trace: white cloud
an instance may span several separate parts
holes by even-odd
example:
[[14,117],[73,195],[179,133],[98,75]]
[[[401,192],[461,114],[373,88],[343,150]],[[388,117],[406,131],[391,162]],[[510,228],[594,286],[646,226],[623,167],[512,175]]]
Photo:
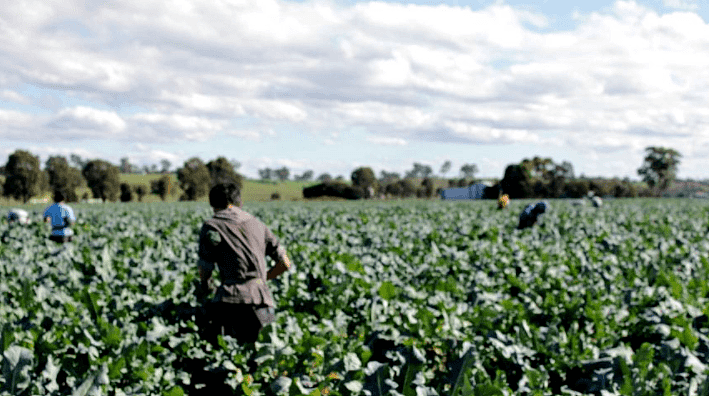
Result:
[[366,138],[366,142],[372,143],[377,145],[392,146],[405,146],[408,144],[406,140],[400,138],[380,136],[370,136]]
[[145,113],[140,113],[131,117],[131,121],[143,131],[153,134],[152,139],[159,139],[164,140],[174,138],[189,140],[203,141],[213,136],[224,129],[226,122],[219,120],[215,120],[205,117],[187,116],[179,114]]
[[180,166],[187,158],[183,155],[173,153],[162,150],[153,149],[142,145],[136,145],[137,152],[136,150],[128,154],[131,162],[140,166],[145,165],[159,164],[163,160],[168,160],[171,164],[171,169],[174,169]]
[[126,127],[126,122],[116,113],[112,111],[99,110],[94,108],[81,106],[63,109],[59,113],[52,117],[46,125],[50,128],[54,129],[69,130],[79,130],[86,131],[87,135],[97,136],[101,136],[106,133],[111,134],[121,133]]
[[0,99],[2,99],[10,101],[21,104],[29,104],[30,102],[28,98],[14,91],[6,89],[7,90],[0,91]]
[[33,117],[30,114],[12,110],[6,110],[0,109],[0,123],[1,127],[8,128],[13,127],[11,126],[20,127],[30,125]]
[[241,160],[242,164],[239,172],[249,177],[258,178],[258,170],[266,168],[277,169],[285,166],[290,170],[291,176],[298,174],[308,170],[313,170],[316,177],[323,173],[329,173],[334,177],[337,175],[343,175],[348,177],[352,169],[352,164],[345,161],[331,160],[318,160],[307,158],[300,158],[296,159],[272,157],[252,157]]
[[539,140],[539,136],[526,130],[520,129],[504,129],[494,128],[462,122],[448,121],[443,123],[445,127],[450,129],[453,135],[464,141],[479,143],[531,143]]
[[244,104],[247,113],[251,116],[273,120],[296,122],[304,121],[307,117],[307,113],[302,107],[295,103],[289,103],[284,101],[268,100],[252,100]]
[[[187,0],[176,3],[127,0],[116,3],[30,0],[0,3],[0,99],[38,108],[37,114],[0,108],[0,136],[4,140],[28,136],[51,139],[93,139],[108,137],[113,141],[163,142],[212,141],[216,151],[222,148],[215,138],[222,133],[255,142],[285,124],[313,134],[315,140],[336,147],[344,141],[328,134],[335,130],[347,133],[358,126],[371,134],[372,143],[412,146],[416,141],[497,144],[563,144],[580,152],[610,150],[621,155],[652,140],[670,142],[686,150],[709,141],[709,122],[705,104],[709,98],[709,25],[696,12],[700,3],[690,0],[664,0],[664,6],[677,11],[660,14],[635,1],[617,1],[612,8],[576,16],[573,30],[550,32],[547,17],[499,2],[480,9],[442,5],[429,6],[386,2],[358,2],[351,6],[325,1],[293,2],[279,0],[207,2]],[[60,105],[38,99],[49,89]],[[241,129],[232,125],[259,125],[251,129]]]
[[250,129],[245,129],[243,130],[232,130],[226,131],[227,135],[233,136],[247,140],[253,141],[257,141],[261,140],[261,135],[262,133],[256,130]]

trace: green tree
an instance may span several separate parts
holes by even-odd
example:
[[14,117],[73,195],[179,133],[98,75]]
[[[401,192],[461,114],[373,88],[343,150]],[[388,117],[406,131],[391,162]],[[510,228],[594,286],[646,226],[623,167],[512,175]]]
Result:
[[551,158],[544,158],[536,156],[530,160],[526,158],[519,164],[526,168],[532,178],[536,178],[547,179],[551,178],[554,170],[556,166]]
[[423,195],[428,198],[432,197],[434,193],[434,185],[433,180],[429,177],[425,177],[427,178],[424,178],[421,184],[423,192]]
[[134,169],[137,171],[138,167],[130,163],[130,159],[128,157],[124,157],[120,159],[120,166],[119,168],[121,173],[126,173],[124,174],[133,173]]
[[504,193],[508,194],[510,198],[527,198],[532,196],[533,190],[533,183],[529,170],[524,166],[520,164],[513,164],[515,165],[510,165],[506,168],[504,176],[500,183],[501,188]]
[[359,187],[363,189],[363,191],[367,191],[370,187],[375,188],[377,180],[374,171],[369,167],[361,167],[354,170],[351,175],[351,180],[353,185]]
[[202,160],[196,157],[194,157],[187,160],[184,164],[182,168],[178,169],[177,175],[180,187],[185,192],[181,199],[190,200],[194,200],[207,194],[211,183],[211,176],[209,170]]
[[442,165],[440,169],[440,172],[441,176],[445,177],[445,176],[450,170],[452,166],[452,162],[450,160],[446,160]]
[[39,194],[42,190],[43,184],[46,180],[46,177],[40,168],[39,158],[24,150],[17,150],[9,156],[5,169],[6,178],[3,187],[3,195],[7,197],[12,197],[25,203],[33,196]]
[[89,161],[87,161],[83,159],[79,155],[75,154],[71,154],[70,156],[70,160],[73,165],[78,169],[83,169],[87,163]]
[[209,172],[211,182],[211,186],[222,183],[235,183],[240,189],[243,185],[243,177],[235,171],[233,163],[224,157],[219,157],[209,162],[208,162],[206,166]]
[[174,193],[174,185],[172,179],[169,175],[164,175],[156,180],[151,181],[151,193],[160,196],[161,200],[165,201],[168,196]]
[[290,173],[289,169],[287,167],[283,166],[284,167],[279,168],[274,171],[275,175],[280,181],[284,181],[288,180]]
[[394,182],[400,179],[400,174],[396,172],[389,172],[385,170],[381,170],[383,171],[380,171],[380,176],[379,180],[382,184],[386,185],[390,183]]
[[49,189],[54,190],[61,189],[64,193],[67,202],[74,202],[78,201],[77,189],[86,185],[84,178],[80,170],[70,166],[66,158],[62,156],[50,156],[44,165],[48,176]]
[[300,181],[310,181],[313,179],[314,173],[312,170],[306,170],[299,176],[295,176],[294,179]]
[[[331,175],[328,173],[322,173],[317,177],[317,181],[324,182],[328,182],[332,180],[333,179]],[[259,172],[260,174],[260,171]]]
[[133,186],[133,189],[137,197],[139,202],[142,202],[143,197],[148,193],[148,187],[144,184],[140,183],[142,184],[137,184]]
[[662,147],[650,146],[645,149],[646,155],[642,167],[638,169],[638,173],[648,185],[652,189],[661,191],[666,190],[675,179],[677,168],[680,162],[681,154],[674,149]]
[[419,163],[413,163],[413,169],[405,173],[405,178],[415,178],[420,177],[425,178],[430,176],[433,174],[433,170],[431,166]]
[[87,185],[91,190],[94,198],[99,198],[105,201],[117,201],[120,187],[120,180],[119,176],[120,172],[118,167],[104,160],[96,159],[87,162],[82,171],[82,174],[86,180]]
[[160,161],[161,167],[161,172],[164,173],[169,173],[169,170],[171,166],[171,162],[168,160],[166,159],[164,159]]
[[273,171],[272,169],[267,167],[268,168],[260,169],[258,170],[259,176],[261,180],[271,180],[271,179],[273,176]]
[[461,166],[460,171],[461,175],[466,179],[468,178],[473,179],[476,173],[478,173],[478,168],[476,164],[465,164]]
[[121,193],[120,194],[120,201],[123,202],[128,202],[132,201],[133,196],[133,192],[131,186],[127,183],[121,183],[120,186]]

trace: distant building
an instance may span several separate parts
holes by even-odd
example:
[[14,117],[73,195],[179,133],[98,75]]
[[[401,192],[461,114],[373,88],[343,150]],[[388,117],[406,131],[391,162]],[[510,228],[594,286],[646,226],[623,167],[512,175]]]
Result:
[[467,187],[446,189],[442,190],[440,194],[442,199],[447,200],[456,200],[477,199],[481,199],[485,197],[485,191],[488,186],[483,183],[477,183],[471,185]]

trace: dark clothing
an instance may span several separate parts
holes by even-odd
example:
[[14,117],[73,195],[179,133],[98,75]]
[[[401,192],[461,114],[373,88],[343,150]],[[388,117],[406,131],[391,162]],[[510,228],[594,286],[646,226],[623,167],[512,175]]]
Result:
[[50,241],[51,240],[58,243],[63,243],[70,242],[74,239],[73,238],[72,236],[50,235],[49,237]]
[[285,253],[274,234],[257,218],[239,208],[231,207],[215,213],[213,217],[205,222],[200,233],[199,252],[200,264],[205,271],[212,272],[215,264],[219,266],[221,282],[213,301],[207,309],[211,329],[209,338],[215,338],[220,334],[232,336],[241,342],[247,343],[256,341],[258,334],[263,327],[274,320],[274,302],[267,285],[266,255],[275,261],[279,260]]
[[274,311],[272,307],[264,306],[257,306],[246,304],[234,304],[221,302],[217,302],[212,304],[207,313],[211,317],[212,321],[211,326],[213,326],[212,336],[223,335],[228,335],[235,338],[240,343],[252,343],[256,341],[259,333],[262,328],[275,320]]
[[[277,261],[285,252],[274,235],[260,220],[235,206],[215,213],[214,217],[205,222],[200,233],[199,254],[203,268],[208,271],[213,269],[214,262],[218,265],[221,279],[221,284],[217,290],[215,301],[237,304],[263,305],[273,307],[274,302],[267,285],[266,255]],[[218,232],[217,241],[209,232]]]
[[524,229],[533,226],[538,220],[539,216],[545,212],[548,206],[545,202],[538,202],[540,203],[527,205],[520,215],[518,229]]

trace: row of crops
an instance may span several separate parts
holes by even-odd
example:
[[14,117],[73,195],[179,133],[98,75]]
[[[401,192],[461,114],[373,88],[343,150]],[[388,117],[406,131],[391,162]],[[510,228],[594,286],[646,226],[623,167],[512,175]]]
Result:
[[141,395],[226,394],[267,395],[557,395],[602,394],[639,395],[709,394],[706,376],[709,359],[709,240],[709,206],[701,201],[617,200],[599,209],[552,201],[552,209],[534,229],[514,230],[523,203],[513,202],[508,210],[497,211],[490,202],[286,203],[247,204],[246,209],[261,218],[285,243],[296,267],[270,284],[277,303],[277,321],[266,328],[255,345],[239,345],[227,336],[214,346],[200,339],[200,302],[194,293],[197,237],[201,224],[212,212],[205,204],[133,204],[77,207],[76,241],[63,248],[47,240],[45,223],[10,229],[6,223],[0,224],[0,315],[1,395]]

